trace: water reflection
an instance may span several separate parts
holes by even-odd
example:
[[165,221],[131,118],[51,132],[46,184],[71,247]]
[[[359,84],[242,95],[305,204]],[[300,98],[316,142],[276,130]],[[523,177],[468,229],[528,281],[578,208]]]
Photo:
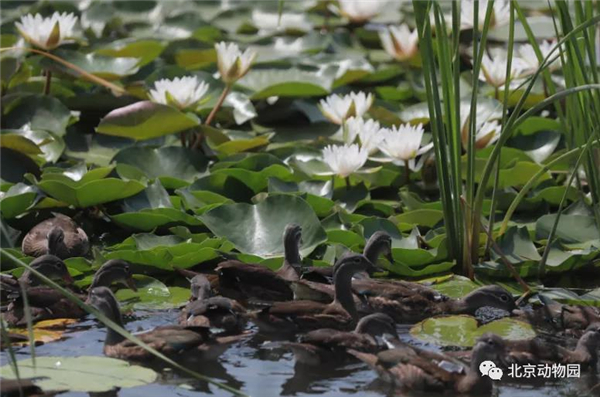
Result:
[[[248,339],[233,345],[223,354],[218,362],[182,363],[191,369],[253,396],[267,397],[274,396],[302,396],[320,395],[331,397],[346,397],[353,396],[378,397],[395,395],[386,383],[378,380],[375,373],[362,364],[355,363],[336,367],[331,365],[316,367],[295,364],[292,353],[259,335],[254,335]],[[229,396],[229,393],[205,382],[193,379],[187,374],[168,368],[163,368],[158,361],[150,366],[160,374],[159,380],[156,384],[103,393],[91,393],[91,397],[129,397],[200,396],[204,395]],[[587,373],[582,379],[556,382],[516,382],[502,380],[496,394],[501,397],[569,397],[600,396],[600,378]],[[63,356],[102,355],[105,330],[92,319],[87,320],[69,328],[64,340],[36,347],[36,354],[40,356]],[[125,327],[134,332],[176,322],[177,311],[157,312],[137,312],[135,320],[130,316]],[[29,356],[29,347],[16,349],[20,359]],[[411,339],[406,326],[399,329],[403,340]],[[60,395],[68,397],[81,397],[89,394],[71,392]],[[7,364],[7,352],[0,352],[0,364]]]

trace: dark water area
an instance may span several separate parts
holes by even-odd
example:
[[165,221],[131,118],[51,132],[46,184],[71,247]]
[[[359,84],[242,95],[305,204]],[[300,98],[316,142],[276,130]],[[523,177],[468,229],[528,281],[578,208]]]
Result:
[[[361,363],[352,363],[342,366],[326,366],[312,367],[295,365],[293,354],[279,347],[277,341],[271,341],[255,333],[255,329],[249,328],[254,334],[247,339],[230,347],[220,358],[218,362],[201,362],[188,368],[256,397],[285,396],[309,396],[346,397],[350,396],[377,397],[394,395],[386,383],[378,380],[376,373]],[[83,396],[102,397],[115,396],[124,397],[205,396],[230,396],[231,394],[214,386],[168,368],[164,368],[158,363],[153,367],[159,374],[158,382],[150,385],[119,390],[111,393],[93,394],[74,392],[60,394],[66,397],[79,397]],[[41,356],[64,356],[101,355],[106,330],[92,318],[88,319],[70,327],[61,340],[36,347],[36,355]],[[567,397],[600,396],[600,386],[589,392],[594,386],[600,384],[600,377],[582,373],[582,378],[563,380],[556,383],[516,384],[500,381],[494,392],[496,396],[509,397],[535,397],[539,396],[556,397]],[[135,320],[131,316],[126,324],[127,329],[133,332],[142,331],[161,325],[174,324],[177,316],[177,311],[160,311],[156,312],[137,312]],[[16,350],[18,359],[30,358],[30,347],[23,347]],[[417,343],[408,333],[408,327],[400,327],[399,332],[406,341]],[[7,352],[1,352],[0,359],[2,365],[7,364]],[[414,397],[426,397],[422,393]]]

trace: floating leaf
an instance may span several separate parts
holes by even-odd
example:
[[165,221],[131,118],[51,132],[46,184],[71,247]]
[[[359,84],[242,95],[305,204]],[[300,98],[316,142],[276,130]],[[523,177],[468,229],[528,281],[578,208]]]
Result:
[[[74,357],[36,357],[35,362],[31,359],[20,360],[16,363],[19,369],[19,378],[35,378],[34,383],[45,390],[68,390],[72,392],[108,392],[115,388],[126,388],[146,385],[152,383],[157,379],[157,375],[153,370],[135,365],[132,365],[125,361],[111,358],[86,356]],[[5,379],[16,379],[17,377],[10,364],[0,367],[0,374]]]
[[129,138],[136,140],[146,140],[183,131],[199,125],[200,121],[194,114],[184,113],[170,106],[155,103],[148,101],[142,101],[112,111],[103,118],[96,129],[97,132],[104,134]]
[[34,187],[21,183],[19,183],[12,186],[5,192],[0,193],[0,210],[4,218],[10,219],[22,214],[33,204],[37,196],[37,191]]
[[473,347],[477,338],[488,332],[498,335],[508,340],[522,340],[535,337],[536,333],[530,324],[510,318],[505,318],[491,322],[479,327],[477,321],[474,317],[463,315],[454,315],[454,316],[432,317],[417,324],[411,328],[410,332],[413,337],[427,342],[445,346],[450,346]]
[[37,95],[26,95],[13,100],[10,104],[10,110],[4,115],[2,123],[4,129],[20,129],[48,131],[58,136],[64,135],[71,119],[71,112],[61,101],[51,96]]
[[268,98],[273,96],[282,97],[300,97],[321,96],[329,94],[333,80],[317,74],[303,71],[296,69],[289,69],[283,70],[278,69],[274,70],[257,70],[251,71],[237,83],[255,92],[250,98],[254,100]]
[[148,276],[142,275],[134,275],[134,280],[138,291],[136,292],[130,289],[122,289],[116,292],[116,297],[121,301],[127,303],[132,302],[130,306],[136,310],[165,310],[180,307],[186,304],[189,300],[191,293],[189,288],[175,287],[168,287],[163,283],[158,280]]
[[[79,51],[59,50],[55,50],[55,55],[75,65],[89,73],[107,80],[116,80],[122,77],[131,75],[137,72],[139,68],[139,60],[135,58],[118,57],[118,58],[91,53],[86,54]],[[47,68],[56,68],[66,73],[78,76],[77,72],[53,61],[45,57],[41,63]]]
[[200,217],[205,224],[215,235],[227,238],[240,252],[265,257],[283,256],[283,231],[287,224],[295,223],[302,227],[302,244],[300,248],[301,253],[305,256],[311,253],[318,244],[326,241],[326,234],[312,208],[302,199],[296,196],[286,195],[277,195],[268,197],[256,205],[252,205],[243,203],[222,205],[207,212]]

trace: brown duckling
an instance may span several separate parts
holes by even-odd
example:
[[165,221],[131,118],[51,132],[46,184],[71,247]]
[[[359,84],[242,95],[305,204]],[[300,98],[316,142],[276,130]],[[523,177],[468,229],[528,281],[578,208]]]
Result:
[[[72,284],[73,281],[64,262],[54,255],[43,255],[31,262],[29,266],[33,269],[41,273],[52,280],[64,280],[66,284]],[[20,282],[27,289],[39,286],[41,282],[31,270],[26,270],[18,279],[12,275],[4,274],[0,274],[0,287],[2,302],[6,302],[10,295],[19,295],[21,292]]]
[[[384,231],[378,231],[373,233],[366,243],[362,254],[373,264],[377,264],[380,256],[385,256],[387,260],[393,263],[393,259],[391,255],[391,245],[392,241],[390,235]],[[330,266],[328,267],[310,267],[304,270],[302,274],[302,279],[309,281],[330,284],[335,270],[335,266]],[[355,277],[363,278],[368,277],[366,273],[360,274],[359,272]]]
[[284,261],[282,267],[276,272],[257,264],[248,264],[235,260],[231,260],[220,263],[217,268],[219,276],[219,289],[221,294],[239,300],[250,298],[271,301],[287,301],[292,299],[293,295],[290,285],[290,281],[299,280],[301,261],[299,247],[301,239],[301,226],[294,224],[288,224],[284,232]]
[[[176,358],[215,359],[226,349],[229,344],[239,340],[246,335],[241,335],[218,338],[211,338],[209,328],[199,327],[188,328],[174,325],[160,327],[134,335],[142,341],[165,355]],[[154,358],[152,354],[123,336],[112,329],[108,327],[104,348],[105,355],[116,358],[145,362]],[[122,320],[118,302],[110,289],[103,287],[96,287],[90,293],[88,302],[111,320],[123,328]]]
[[483,307],[492,307],[503,310],[509,313],[516,307],[512,296],[508,291],[501,287],[496,285],[488,285],[477,289],[468,294],[464,297],[459,299],[433,300],[422,294],[413,292],[412,295],[402,297],[393,295],[368,297],[366,300],[369,310],[389,314],[396,322],[403,323],[409,323],[419,321],[432,316],[444,314],[468,314],[473,315],[479,309]]
[[382,313],[375,313],[364,317],[359,321],[354,331],[348,332],[324,328],[312,331],[300,337],[300,343],[286,343],[282,345],[292,350],[298,363],[310,365],[319,365],[334,362],[346,361],[349,357],[346,353],[346,349],[369,353],[375,353],[387,348],[387,344],[378,338],[387,335],[398,339],[395,323],[392,318]]
[[301,300],[282,302],[276,302],[272,305],[260,311],[248,315],[258,325],[261,331],[281,333],[294,333],[321,328],[330,328],[340,330],[350,330],[354,328],[359,317],[353,295],[351,291],[351,282],[354,275],[359,272],[368,270],[372,265],[366,257],[360,254],[353,254],[340,258],[334,278],[335,293],[333,302],[327,304],[320,302]]
[[570,364],[579,364],[582,369],[590,368],[595,371],[598,359],[598,351],[600,348],[600,323],[594,323],[587,327],[578,341],[574,349],[570,350],[554,343],[550,343],[538,337],[529,340],[511,341],[507,341],[507,362],[521,364],[555,363]]
[[192,290],[192,295],[191,300],[182,311],[179,318],[179,324],[183,326],[196,326],[222,329],[224,334],[238,334],[242,332],[246,323],[246,309],[240,304],[234,300],[224,297],[219,296],[215,297],[211,296],[210,283],[206,277],[202,275],[197,275],[191,280]]
[[538,329],[545,329],[552,333],[562,332],[570,336],[579,337],[586,328],[592,324],[600,322],[600,309],[592,306],[566,305],[560,303],[540,294],[539,298],[542,304],[530,310],[520,309],[513,312],[516,317],[528,322]]
[[31,229],[24,238],[22,242],[22,250],[25,255],[37,257],[46,254],[50,254],[55,255],[62,259],[79,256],[85,256],[89,251],[90,246],[88,237],[84,230],[77,225],[70,217],[56,212],[54,217],[46,220],[40,223]]
[[473,349],[471,366],[458,365],[457,361],[451,357],[444,354],[432,352],[406,345],[378,353],[377,355],[350,350],[349,352],[376,370],[383,379],[391,383],[400,391],[422,391],[441,392],[452,390],[457,394],[478,393],[489,393],[492,388],[492,380],[487,376],[482,376],[479,369],[481,362],[489,360],[500,363],[504,357],[506,345],[504,340],[499,336],[488,333],[478,339]]
[[[35,322],[43,320],[62,318],[79,318],[85,316],[86,312],[65,297],[61,292],[56,290],[49,286],[41,285],[27,289],[27,297],[30,307],[32,320]],[[109,260],[96,271],[89,290],[99,286],[122,285],[135,291],[137,291],[129,265],[127,262],[120,260]],[[23,310],[23,300],[19,297],[11,303],[4,317],[8,324],[13,325],[24,325],[26,320]],[[74,293],[82,300],[86,300],[87,294]]]

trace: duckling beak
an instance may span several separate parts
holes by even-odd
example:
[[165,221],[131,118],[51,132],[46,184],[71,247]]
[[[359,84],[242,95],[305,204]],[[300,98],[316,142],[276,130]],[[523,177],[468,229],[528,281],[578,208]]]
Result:
[[137,287],[136,287],[134,279],[130,277],[130,278],[127,279],[126,282],[127,287],[136,292],[138,291]]
[[70,274],[69,273],[65,273],[67,274],[63,275],[63,281],[68,285],[70,285],[74,283],[74,281]]
[[394,261],[393,256],[391,251],[390,251],[385,254],[385,258],[391,263],[389,264],[394,264]]

